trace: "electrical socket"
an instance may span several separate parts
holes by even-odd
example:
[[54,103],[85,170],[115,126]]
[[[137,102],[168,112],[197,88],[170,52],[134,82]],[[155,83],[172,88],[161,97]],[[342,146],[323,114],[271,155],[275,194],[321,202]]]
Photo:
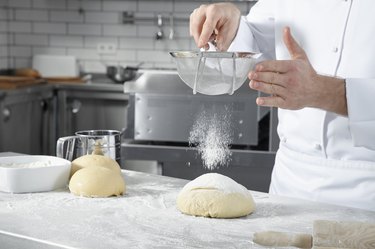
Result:
[[112,43],[98,43],[97,46],[97,53],[100,54],[115,54],[117,49],[116,44]]

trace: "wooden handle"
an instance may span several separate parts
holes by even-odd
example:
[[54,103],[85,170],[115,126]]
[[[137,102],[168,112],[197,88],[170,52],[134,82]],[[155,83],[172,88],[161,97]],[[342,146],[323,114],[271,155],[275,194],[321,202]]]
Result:
[[314,248],[318,247],[322,247],[345,248],[351,248],[362,249],[375,248],[375,224],[364,223],[360,222],[342,222],[330,221],[318,220],[314,221],[313,230],[313,244]]
[[282,247],[293,246],[299,248],[311,248],[312,246],[312,238],[310,234],[299,234],[287,233],[271,231],[264,231],[266,232],[262,232],[254,233],[253,242],[254,242],[260,245],[265,246]]

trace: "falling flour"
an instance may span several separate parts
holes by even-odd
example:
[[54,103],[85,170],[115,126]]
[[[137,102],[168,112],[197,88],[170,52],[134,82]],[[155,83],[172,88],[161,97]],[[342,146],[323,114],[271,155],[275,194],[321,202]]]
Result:
[[202,108],[201,112],[198,114],[189,136],[189,144],[196,146],[198,153],[201,157],[203,162],[203,166],[210,170],[214,169],[221,165],[226,165],[230,160],[231,153],[230,146],[233,140],[233,136],[231,126],[231,108],[227,106],[220,108],[214,106],[210,108]]

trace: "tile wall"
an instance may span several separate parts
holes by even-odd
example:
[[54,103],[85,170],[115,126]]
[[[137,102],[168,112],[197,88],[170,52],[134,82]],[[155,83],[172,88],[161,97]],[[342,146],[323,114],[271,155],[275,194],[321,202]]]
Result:
[[[121,0],[0,0],[0,67],[30,67],[33,54],[75,55],[78,59],[83,72],[105,72],[105,65],[117,64],[126,65],[135,65],[140,62],[145,62],[144,67],[174,67],[171,59],[167,52],[171,50],[187,50],[196,48],[189,35],[188,24],[187,20],[192,10],[206,1],[157,0],[137,1]],[[138,18],[142,17],[149,20],[138,21],[133,24],[122,24],[122,16],[125,11],[133,13]],[[165,18],[163,27],[164,39],[160,40],[155,39],[157,29],[156,20],[159,13]],[[116,47],[116,53],[98,53],[98,44],[110,44]],[[170,14],[180,19],[174,21],[174,39],[169,39],[170,28],[169,19]],[[236,3],[243,13],[247,13],[254,1]]]

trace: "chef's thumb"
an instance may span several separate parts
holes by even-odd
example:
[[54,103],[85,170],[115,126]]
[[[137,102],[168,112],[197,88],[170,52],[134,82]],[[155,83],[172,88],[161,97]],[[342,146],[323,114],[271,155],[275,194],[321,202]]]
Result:
[[283,30],[283,39],[286,46],[288,50],[291,57],[291,59],[295,60],[296,59],[308,60],[308,59],[305,52],[296,41],[291,34],[290,27],[285,27]]

